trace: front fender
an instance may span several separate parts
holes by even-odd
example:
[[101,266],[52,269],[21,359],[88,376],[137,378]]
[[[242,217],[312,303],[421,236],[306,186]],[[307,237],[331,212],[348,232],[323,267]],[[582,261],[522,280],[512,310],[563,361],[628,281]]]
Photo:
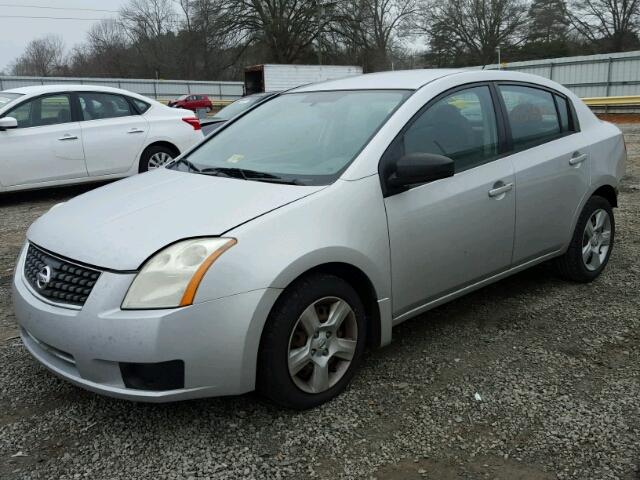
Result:
[[296,278],[317,266],[329,263],[346,263],[361,270],[370,280],[380,302],[386,302],[381,317],[386,317],[391,295],[389,242],[386,216],[378,177],[376,175],[355,181],[337,181],[332,185],[272,211],[224,233],[223,236],[237,238],[237,243],[217,260],[203,279],[196,295],[196,302],[206,301],[225,296],[266,288],[278,290],[284,289]]

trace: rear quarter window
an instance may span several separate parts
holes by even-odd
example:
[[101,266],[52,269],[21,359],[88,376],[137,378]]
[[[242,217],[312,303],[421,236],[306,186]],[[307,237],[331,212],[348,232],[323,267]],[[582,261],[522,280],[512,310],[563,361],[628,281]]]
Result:
[[558,95],[554,95],[558,111],[559,119],[562,132],[566,132],[575,131],[575,129],[572,125],[570,119],[571,118],[569,106],[567,99]]
[[150,104],[141,100],[134,98],[130,98],[130,99],[133,103],[134,104],[137,111],[141,114],[145,113],[150,107]]

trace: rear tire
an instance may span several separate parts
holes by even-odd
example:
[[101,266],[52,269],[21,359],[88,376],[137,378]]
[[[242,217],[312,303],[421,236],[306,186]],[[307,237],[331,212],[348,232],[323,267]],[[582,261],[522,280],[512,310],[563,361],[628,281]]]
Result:
[[139,173],[141,173],[161,167],[169,162],[177,156],[177,152],[171,148],[161,145],[152,145],[145,149],[141,156],[139,164]]
[[608,263],[614,245],[615,235],[615,222],[612,208],[610,204],[605,198],[598,196],[592,196],[585,205],[577,222],[573,236],[567,252],[562,256],[555,260],[556,269],[561,277],[574,282],[587,283],[598,277]]
[[281,295],[269,316],[262,335],[257,366],[257,391],[280,406],[300,410],[312,408],[330,400],[342,392],[351,380],[360,363],[365,346],[366,324],[363,304],[353,287],[341,278],[327,274],[314,274],[304,277],[294,283]]

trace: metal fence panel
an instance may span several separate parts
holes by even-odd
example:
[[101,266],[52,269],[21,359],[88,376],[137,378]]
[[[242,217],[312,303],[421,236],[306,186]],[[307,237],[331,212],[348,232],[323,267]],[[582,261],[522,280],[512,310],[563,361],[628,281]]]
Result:
[[38,85],[73,84],[104,86],[125,89],[152,98],[167,100],[175,98],[181,95],[196,93],[208,95],[212,99],[231,101],[241,97],[244,91],[244,86],[242,82],[215,81],[191,81],[169,80],[136,79],[102,78],[72,77],[32,77],[10,76],[0,76],[0,90],[4,90],[21,87]]
[[631,52],[592,55],[508,63],[501,66],[495,64],[482,67],[471,67],[475,69],[496,69],[500,68],[511,71],[519,71],[539,75],[553,80],[565,86],[581,97],[630,96],[640,95],[640,50]]

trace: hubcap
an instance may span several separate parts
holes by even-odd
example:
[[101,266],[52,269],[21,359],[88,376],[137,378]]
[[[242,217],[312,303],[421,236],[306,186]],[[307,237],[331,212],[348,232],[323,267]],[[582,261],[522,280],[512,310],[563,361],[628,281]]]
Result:
[[157,152],[152,155],[149,159],[148,164],[148,169],[150,170],[158,168],[164,165],[174,158],[169,154],[165,152]]
[[601,266],[606,259],[610,248],[611,236],[611,220],[608,212],[602,209],[598,209],[592,214],[587,223],[583,234],[582,249],[582,256],[585,267],[590,271],[595,271]]
[[316,301],[304,310],[294,327],[289,340],[288,359],[288,366],[290,375],[297,387],[308,393],[319,393],[327,390],[336,384],[346,373],[351,363],[356,350],[358,330],[355,314],[347,302],[337,297],[326,297]]

